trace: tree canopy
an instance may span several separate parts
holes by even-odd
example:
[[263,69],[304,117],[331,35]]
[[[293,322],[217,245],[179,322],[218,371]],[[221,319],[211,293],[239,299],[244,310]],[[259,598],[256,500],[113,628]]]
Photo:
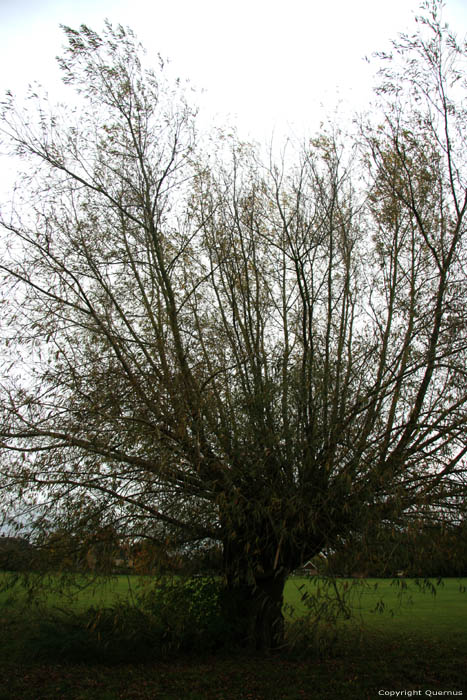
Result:
[[207,137],[196,131],[196,116],[179,85],[168,82],[162,60],[156,72],[145,68],[143,51],[130,30],[108,24],[100,35],[84,25],[78,30],[63,27],[68,44],[60,61],[65,83],[80,93],[79,108],[52,107],[36,93],[24,109],[9,94],[2,107],[2,139],[26,165],[9,209],[3,208],[2,311],[4,377],[1,388],[2,491],[7,501],[6,518],[24,512],[29,528],[92,532],[107,528],[128,538],[146,538],[175,547],[210,539],[222,544],[225,580],[245,619],[244,636],[261,648],[280,643],[282,588],[288,573],[318,552],[330,550],[376,523],[399,524],[411,519],[454,520],[465,491],[466,419],[466,243],[465,62],[467,50],[440,21],[440,3],[427,3],[416,33],[394,41],[394,55],[383,54],[378,107],[359,121],[351,135],[331,126],[279,158],[220,130]]

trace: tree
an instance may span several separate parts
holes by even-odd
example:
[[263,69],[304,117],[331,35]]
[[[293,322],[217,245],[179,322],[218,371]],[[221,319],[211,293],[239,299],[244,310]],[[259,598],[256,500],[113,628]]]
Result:
[[387,70],[381,89],[386,114],[375,127],[368,119],[352,142],[332,129],[307,143],[293,163],[262,160],[258,149],[221,132],[216,139],[201,139],[195,129],[195,115],[178,86],[165,81],[163,61],[157,75],[141,65],[141,50],[130,31],[107,24],[101,37],[83,24],[79,31],[64,27],[68,46],[60,63],[66,83],[78,89],[83,103],[74,114],[54,112],[35,94],[35,118],[8,97],[3,110],[4,137],[28,165],[10,214],[2,217],[8,249],[2,262],[8,379],[3,382],[0,432],[5,455],[2,486],[14,513],[22,506],[38,513],[33,527],[66,525],[67,531],[98,528],[175,547],[211,541],[222,543],[227,611],[242,621],[241,637],[261,649],[283,643],[282,594],[286,576],[301,563],[376,523],[399,523],[415,518],[455,517],[457,500],[465,493],[466,414],[465,213],[467,205],[462,92],[466,51],[440,22],[438,3],[429,6],[418,34],[395,43],[402,69]]

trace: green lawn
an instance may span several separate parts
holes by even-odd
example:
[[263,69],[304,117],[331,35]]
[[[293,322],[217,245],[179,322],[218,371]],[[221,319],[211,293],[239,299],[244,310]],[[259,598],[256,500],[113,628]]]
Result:
[[[339,587],[351,586],[352,610],[364,626],[375,631],[413,635],[417,634],[427,637],[450,635],[459,635],[467,637],[467,579],[456,579],[430,580],[431,585],[427,587],[410,580],[367,579],[360,581],[336,581]],[[319,582],[313,579],[299,579],[291,578],[286,582],[285,599],[295,610],[298,615],[307,609],[301,599],[304,589],[313,594]]]
[[144,580],[139,577],[116,576],[109,579],[100,578],[94,579],[83,576],[74,577],[70,580],[64,577],[52,576],[45,580],[45,586],[43,580],[30,573],[25,580],[18,578],[13,586],[2,589],[1,584],[10,579],[11,574],[0,574],[0,606],[19,606],[27,600],[29,592],[34,591],[33,599],[41,604],[45,604],[49,607],[72,607],[76,610],[85,609],[91,606],[112,605],[120,599],[128,599],[132,594],[133,589],[138,591]]
[[[441,636],[445,634],[467,634],[467,579],[455,579],[431,580],[429,588],[410,580],[367,579],[363,580],[337,580],[338,590],[349,592],[355,617],[353,624],[357,622],[376,631],[395,631],[407,634],[419,633],[425,636]],[[90,583],[85,577],[79,583],[81,588],[71,593],[64,588],[63,592],[47,590],[42,593],[41,600],[51,607],[64,608],[71,605],[77,611],[91,607],[108,606],[137,595],[145,586],[152,585],[150,580],[135,576],[117,576],[109,580],[98,580]],[[301,600],[305,591],[312,595],[321,583],[320,579],[291,577],[286,583],[284,595],[286,617],[291,618],[290,608],[293,608],[295,618],[306,612],[306,604]],[[12,599],[11,591],[0,592],[0,608],[15,606],[26,598],[26,592],[17,585],[15,589],[16,599]]]

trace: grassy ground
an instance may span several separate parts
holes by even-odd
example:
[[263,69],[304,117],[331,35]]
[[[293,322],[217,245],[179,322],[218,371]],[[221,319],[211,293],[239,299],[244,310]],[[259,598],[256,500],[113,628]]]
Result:
[[[0,639],[0,700],[68,700],[153,700],[293,700],[301,698],[338,700],[350,698],[428,697],[427,691],[444,696],[463,692],[467,698],[467,594],[459,591],[459,580],[447,579],[436,587],[436,595],[422,591],[411,582],[408,594],[399,600],[399,587],[388,581],[368,581],[352,590],[353,607],[356,613],[350,622],[342,622],[335,636],[329,638],[327,646],[310,645],[308,640],[292,654],[255,657],[243,654],[180,658],[176,661],[114,666],[28,662],[24,657],[20,662],[13,652],[15,641],[28,625],[28,619],[14,620],[8,615],[9,605],[3,607],[3,644]],[[75,604],[83,608],[102,599],[109,601],[128,595],[128,585],[136,581],[117,578],[109,588],[84,589]],[[312,593],[318,582],[292,579],[287,582],[285,600],[297,612],[292,619],[299,619],[306,610],[301,598],[304,584]],[[55,593],[48,602],[56,604],[64,603]],[[383,613],[374,612],[381,600],[385,602]],[[398,691],[407,691],[402,695],[394,695]]]
[[[352,609],[356,616],[354,623],[361,621],[366,628],[374,631],[387,633],[391,630],[395,630],[408,636],[414,634],[430,637],[438,637],[467,634],[467,601],[466,580],[455,579],[431,580],[426,583],[422,581],[379,579],[368,579],[353,581],[336,581],[342,587],[349,587],[349,596]],[[301,599],[304,590],[315,592],[320,580],[315,579],[307,580],[290,578],[286,585],[285,598],[298,614],[307,610]]]

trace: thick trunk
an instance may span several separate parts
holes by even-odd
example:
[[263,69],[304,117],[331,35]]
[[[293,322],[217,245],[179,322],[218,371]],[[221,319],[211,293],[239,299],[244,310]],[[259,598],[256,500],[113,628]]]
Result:
[[226,585],[224,600],[224,613],[237,640],[248,647],[260,650],[276,649],[284,645],[283,591],[286,578],[299,556],[292,548],[287,536],[285,518],[283,529],[277,530],[268,510],[265,516],[245,498],[243,509],[235,502],[233,507],[224,514],[223,562]]
[[282,612],[285,576],[272,574],[269,578],[263,577],[254,583],[247,583],[236,581],[228,581],[224,599],[224,612],[231,625],[235,638],[242,644],[256,650],[272,650],[281,647],[284,642],[284,620]]
[[257,584],[256,589],[252,591],[253,603],[253,612],[251,621],[252,631],[251,637],[255,648],[259,650],[276,649],[282,646],[284,642],[284,620],[282,611],[283,603],[283,593],[285,581],[284,577],[280,576],[274,576]]

